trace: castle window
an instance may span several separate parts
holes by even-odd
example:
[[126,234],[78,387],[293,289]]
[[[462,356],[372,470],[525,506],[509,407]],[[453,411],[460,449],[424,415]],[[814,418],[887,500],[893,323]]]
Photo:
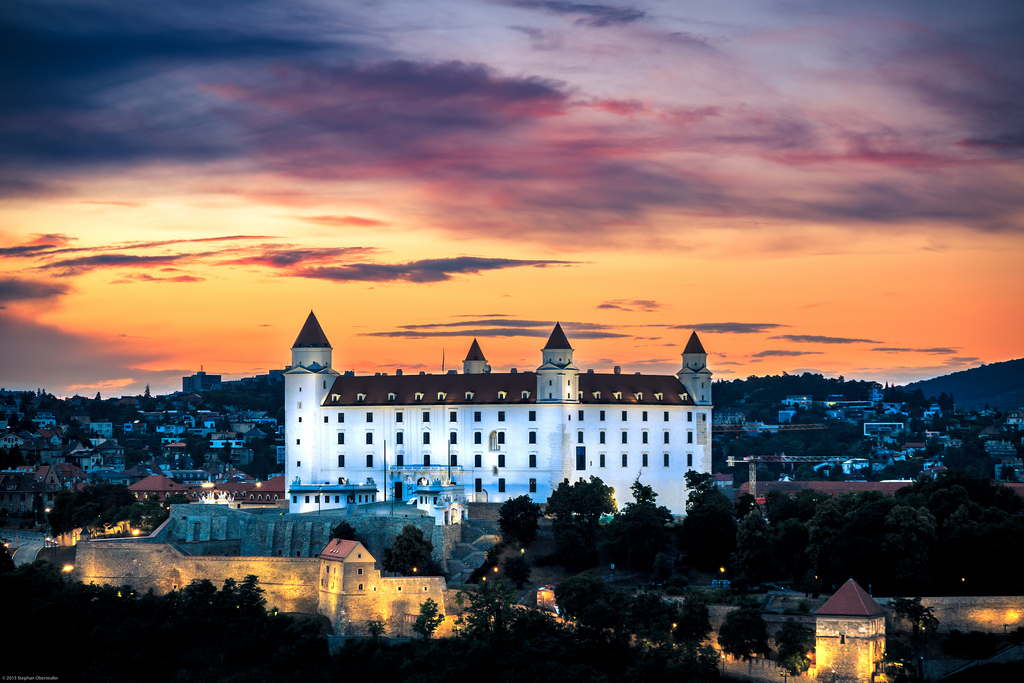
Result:
[[593,393],[592,391],[593,398],[596,400],[600,400],[601,396],[601,392],[599,391],[594,391]]
[[397,394],[391,391],[388,395],[388,400],[389,402],[393,402],[397,399]]
[[357,402],[361,402],[365,401],[366,397],[366,393],[358,393],[357,396]]
[[482,454],[478,453],[474,455],[474,467],[478,468],[482,467]]
[[528,467],[533,468],[537,468],[537,455],[531,452],[528,459]]
[[504,493],[505,491],[505,479],[503,478],[499,478],[498,481],[498,492],[500,493]]
[[584,443],[584,432],[582,431],[578,431],[577,436],[577,443]]
[[498,411],[497,418],[498,422],[504,422],[505,420],[505,411]]
[[669,444],[670,442],[670,433],[669,431],[665,431],[663,435],[663,443],[665,444]]
[[449,443],[454,445],[458,443],[457,434],[454,430],[450,434]]
[[297,438],[296,441],[296,445],[300,445],[300,439]]
[[[297,402],[297,409],[301,409],[302,408],[302,404],[301,402]],[[300,390],[301,392],[301,387]]]
[[536,444],[537,442],[537,433],[534,431],[530,431],[528,434],[528,443],[531,444]]
[[447,395],[446,392],[438,392],[437,397],[438,401],[442,401],[445,400]]
[[648,419],[648,412],[646,411],[642,411],[642,421],[646,422]]
[[507,392],[505,391],[499,391],[498,394],[498,400],[505,400],[507,396]]
[[693,454],[691,453],[687,453],[687,467],[692,467],[693,465]]
[[299,416],[298,418],[298,422],[301,423],[302,421],[302,416]]
[[338,465],[336,465],[340,468],[344,468],[345,466],[345,455],[343,454],[339,454],[338,457]]
[[373,455],[371,454],[367,454],[366,457],[366,467],[369,468],[373,468]]
[[619,400],[623,399],[622,398],[622,393],[620,392],[613,392],[613,395],[614,399]]
[[422,436],[422,442],[425,446],[430,444],[430,433],[428,432],[424,432]]
[[360,575],[364,574],[363,573],[363,568],[358,568],[357,570],[357,574]]
[[537,481],[534,477],[529,480],[529,493],[537,493]]
[[457,422],[457,412],[455,411],[450,411],[449,416],[449,422],[453,423]]
[[475,482],[475,492],[482,492],[482,479],[476,477]]
[[345,417],[343,412],[339,412],[337,415],[337,422],[340,423],[344,423],[345,421]]
[[606,432],[602,430],[602,431],[599,432],[599,443],[601,444],[605,444],[606,442]]
[[366,422],[368,423],[372,423],[373,421],[373,413],[371,412],[367,412],[366,415]]
[[414,395],[415,400],[418,401],[422,401],[424,394],[420,392],[416,392]]
[[396,455],[396,467],[403,467],[404,465],[404,455],[403,453],[399,453],[397,454]]
[[340,431],[337,435],[337,441],[338,445],[344,445],[345,443],[345,433]]
[[[362,584],[358,584],[358,590],[362,591],[363,589],[364,591],[364,585]],[[400,590],[401,590],[400,586],[399,589]]]
[[623,410],[625,411],[621,411],[621,420],[626,422],[628,418],[627,411]]
[[450,460],[449,465],[453,467],[457,467],[458,465],[458,457],[456,453],[452,453],[451,455],[450,453]]
[[648,467],[648,453],[642,453],[642,467]]
[[474,422],[478,422],[482,421],[482,415],[481,411],[475,411],[474,414]]
[[670,454],[666,452],[666,453],[663,454],[664,458],[663,466],[665,467],[669,467],[670,465]]
[[466,392],[465,395],[465,400],[472,400],[474,396],[474,392]]
[[664,411],[664,415],[663,420],[664,422],[668,422],[669,420],[669,413],[668,411]]
[[599,411],[599,421],[605,421],[606,418],[604,410],[600,410],[602,411]]
[[497,435],[497,442],[500,446],[505,444],[505,433],[503,432],[498,432]]
[[585,414],[583,410],[579,410],[578,413],[578,420],[582,422],[585,418],[584,417]]
[[398,423],[403,423],[404,419],[403,418],[403,412],[398,410],[395,414],[395,421]]
[[634,397],[637,401],[641,401],[643,396],[642,392],[634,392]]
[[622,453],[622,467],[628,467],[628,454],[626,453]]
[[426,423],[430,422],[430,412],[428,411],[423,411],[422,414],[422,422]]
[[324,423],[329,423],[329,416],[325,415],[323,419]]
[[429,453],[424,453],[423,458],[424,462],[423,463],[424,467],[429,467],[431,464],[431,458]]
[[396,445],[404,445],[404,432],[400,431],[398,431],[395,436],[396,438]]
[[627,444],[628,442],[628,432],[626,431],[622,431],[621,436],[621,443],[623,444]]
[[693,441],[693,432],[688,430],[687,435],[687,443],[692,445]]
[[305,497],[305,503],[310,503],[310,497],[311,496],[307,495]]
[[531,409],[528,413],[528,420],[531,421],[536,421],[536,411]]
[[606,454],[604,453],[600,453],[599,456],[599,467],[603,469],[606,465]]
[[663,393],[659,392],[654,393],[655,400],[662,401],[663,399]]
[[506,466],[505,457],[505,453],[499,453],[498,456],[498,467],[502,467],[502,468]]
[[474,444],[477,445],[481,445],[482,443],[482,432],[477,431],[475,432],[474,433]]
[[371,432],[367,432],[365,438],[365,442],[368,446],[373,444],[373,433]]
[[525,390],[521,392],[521,398],[525,400],[529,398],[530,394],[530,392]]
[[641,435],[642,439],[641,443],[643,444],[647,444],[648,442],[648,433],[647,431],[643,431]]

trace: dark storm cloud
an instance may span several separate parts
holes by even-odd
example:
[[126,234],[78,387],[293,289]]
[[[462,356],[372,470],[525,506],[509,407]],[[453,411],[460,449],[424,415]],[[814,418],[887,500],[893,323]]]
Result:
[[662,304],[654,300],[626,299],[617,299],[603,302],[596,307],[599,309],[609,309],[629,311],[638,311],[648,312],[656,310],[662,307]]
[[487,271],[521,267],[546,267],[556,265],[566,265],[571,262],[543,260],[524,260],[476,257],[456,257],[445,259],[428,259],[400,264],[368,263],[361,263],[332,267],[318,267],[301,269],[291,272],[292,276],[328,280],[336,282],[400,282],[426,283],[447,281],[458,275],[477,274]]
[[823,352],[813,351],[779,350],[765,350],[751,355],[752,358],[781,357],[793,357],[807,355],[821,354]]
[[187,254],[182,253],[166,255],[105,254],[95,255],[59,260],[43,266],[47,269],[56,271],[61,275],[78,275],[98,269],[135,268],[148,268],[165,265],[170,265],[189,260],[200,258],[209,254]]
[[647,16],[644,11],[631,7],[613,5],[569,2],[564,0],[506,0],[505,3],[521,8],[541,10],[551,14],[577,16],[575,24],[594,27],[603,27],[611,25],[634,23],[642,20]]
[[805,343],[838,344],[870,343],[877,344],[882,342],[875,340],[852,338],[836,337],[817,335],[777,335],[769,338],[794,342]]
[[67,286],[57,283],[17,278],[0,278],[0,306],[13,301],[35,300],[48,299],[64,295],[68,290]]

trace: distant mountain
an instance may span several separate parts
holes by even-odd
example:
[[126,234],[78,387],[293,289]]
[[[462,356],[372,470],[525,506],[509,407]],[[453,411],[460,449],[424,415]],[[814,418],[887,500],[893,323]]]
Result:
[[1024,358],[990,364],[906,385],[905,389],[911,392],[920,388],[926,397],[937,397],[940,393],[953,394],[957,407],[970,408],[983,408],[987,403],[990,407],[1005,410],[1024,406]]

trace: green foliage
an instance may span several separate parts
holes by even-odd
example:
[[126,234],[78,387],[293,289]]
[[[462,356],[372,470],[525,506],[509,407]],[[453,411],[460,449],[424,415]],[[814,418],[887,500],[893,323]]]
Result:
[[699,593],[691,592],[685,596],[676,619],[676,627],[673,633],[674,638],[680,642],[702,643],[708,639],[712,630],[707,602]]
[[541,515],[541,506],[531,500],[526,494],[506,500],[500,507],[498,523],[500,531],[506,540],[515,540],[522,544],[531,543],[536,537],[538,526],[538,521]]
[[366,620],[365,627],[367,632],[372,638],[377,639],[384,635],[386,629],[383,621],[375,619]]
[[515,555],[505,560],[502,566],[506,578],[516,584],[517,589],[522,589],[525,583],[530,580],[531,570],[530,565],[522,555]]
[[753,584],[760,584],[769,574],[771,567],[770,532],[767,523],[758,510],[749,513],[741,520],[736,533],[736,548],[731,557],[733,574],[737,576],[743,576]]
[[547,512],[555,517],[552,527],[556,548],[556,554],[562,564],[571,569],[578,569],[593,565],[597,559],[597,545],[600,517],[616,512],[614,490],[597,477],[592,476],[589,481],[578,481],[570,485],[563,480],[547,500]]
[[715,487],[712,475],[689,470],[685,476],[688,489],[687,513],[680,530],[682,544],[690,563],[703,571],[712,571],[718,573],[718,569],[727,565],[735,546],[736,524],[729,500]]
[[747,607],[742,607],[729,613],[726,617],[719,631],[718,637],[719,643],[725,652],[735,657],[741,657],[745,660],[749,660],[757,653],[765,656],[769,653],[766,623],[757,608]]
[[48,519],[53,535],[59,535],[80,527],[96,532],[100,532],[127,520],[134,529],[147,533],[159,526],[168,516],[167,509],[157,500],[138,501],[127,486],[103,483],[87,487],[74,493],[65,489],[57,492]]
[[6,546],[7,545],[0,544],[0,574],[5,574],[14,571],[15,567],[13,560]]
[[666,525],[674,519],[671,513],[665,506],[656,506],[657,495],[650,486],[643,485],[637,480],[630,486],[635,500],[626,504],[621,512],[617,514],[605,530],[605,546],[614,560],[633,569],[646,572],[652,569],[655,557],[669,545],[670,539]]
[[385,548],[383,567],[388,571],[404,575],[425,575],[432,576],[443,575],[443,571],[437,562],[432,558],[433,546],[431,541],[427,539],[419,528],[413,525],[406,525],[396,537],[391,547]]
[[922,605],[921,597],[909,598],[896,597],[890,601],[890,607],[894,616],[909,623],[912,628],[912,637],[916,640],[922,632],[927,635],[937,632],[938,624],[938,619],[934,616],[932,608]]
[[815,650],[815,635],[812,629],[791,619],[785,622],[778,632],[775,638],[778,650],[778,657],[780,665],[793,676],[797,676],[808,670],[811,660],[809,654]]
[[420,606],[418,615],[413,625],[413,630],[418,634],[425,639],[430,639],[438,627],[442,624],[445,619],[445,615],[440,613],[437,603],[428,597]]
[[331,529],[331,539],[339,539],[357,541],[365,544],[363,538],[349,522],[343,520]]

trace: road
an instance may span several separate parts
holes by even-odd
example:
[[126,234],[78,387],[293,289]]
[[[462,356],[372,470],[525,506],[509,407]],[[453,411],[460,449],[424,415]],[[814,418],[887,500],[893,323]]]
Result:
[[30,531],[9,529],[3,529],[0,534],[7,546],[16,566],[30,564],[35,561],[38,551],[44,547],[55,545],[52,541],[48,541],[44,534]]

